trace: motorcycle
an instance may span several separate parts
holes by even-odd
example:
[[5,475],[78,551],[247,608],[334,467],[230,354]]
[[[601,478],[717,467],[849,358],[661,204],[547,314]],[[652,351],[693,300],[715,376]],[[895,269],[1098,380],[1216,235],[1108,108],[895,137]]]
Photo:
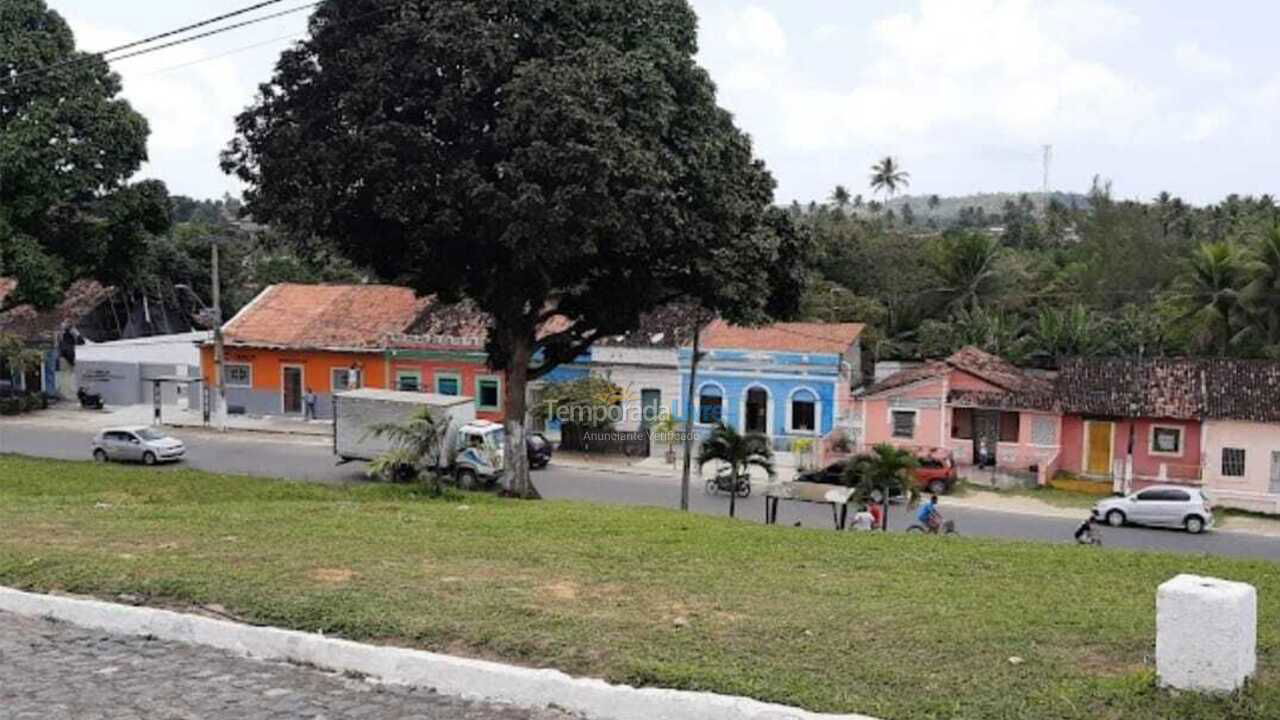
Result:
[[104,409],[104,403],[101,395],[96,393],[90,393],[82,387],[77,390],[77,397],[83,409],[101,410]]
[[740,472],[735,483],[730,477],[732,471],[728,468],[722,468],[717,473],[715,477],[707,480],[705,486],[706,494],[713,495],[719,492],[735,492],[738,497],[743,498],[749,497],[751,490],[750,476],[748,472]]

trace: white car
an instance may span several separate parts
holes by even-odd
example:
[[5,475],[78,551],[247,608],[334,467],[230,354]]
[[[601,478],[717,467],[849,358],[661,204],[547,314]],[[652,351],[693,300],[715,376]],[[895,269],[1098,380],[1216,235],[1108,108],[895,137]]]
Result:
[[185,456],[185,446],[182,441],[167,435],[156,428],[143,426],[104,429],[96,435],[92,443],[92,452],[94,459],[100,462],[111,460],[118,460],[140,462],[147,465],[153,465],[159,462],[177,462]]
[[1150,486],[1126,496],[1108,498],[1097,503],[1093,509],[1094,517],[1115,527],[1129,524],[1183,528],[1191,533],[1196,534],[1213,527],[1214,519],[1211,497],[1199,488],[1167,485]]

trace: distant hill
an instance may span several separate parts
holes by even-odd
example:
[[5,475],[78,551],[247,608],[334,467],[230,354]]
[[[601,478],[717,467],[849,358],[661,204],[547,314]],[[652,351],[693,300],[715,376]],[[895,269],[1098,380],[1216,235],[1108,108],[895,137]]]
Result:
[[[1038,210],[1046,205],[1046,194],[1039,192],[1020,193],[1008,192],[996,192],[957,196],[939,196],[939,205],[935,210],[929,207],[929,195],[905,195],[894,198],[888,205],[897,215],[903,206],[910,204],[916,218],[935,217],[942,221],[950,220],[959,216],[962,209],[974,207],[981,208],[985,214],[999,216],[1004,212],[1005,204],[1010,201],[1018,203],[1023,196],[1027,197]],[[1089,205],[1088,195],[1066,192],[1050,192],[1047,197],[1056,200],[1069,208],[1087,209]]]

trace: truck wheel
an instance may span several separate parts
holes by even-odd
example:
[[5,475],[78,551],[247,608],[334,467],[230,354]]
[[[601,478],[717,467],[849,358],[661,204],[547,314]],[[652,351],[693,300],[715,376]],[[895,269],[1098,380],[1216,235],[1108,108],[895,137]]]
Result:
[[474,490],[477,484],[477,477],[475,472],[469,469],[461,469],[456,474],[456,482],[460,489],[465,490]]
[[417,477],[418,473],[415,467],[410,464],[404,463],[396,465],[393,471],[393,477],[396,482],[407,483],[411,482]]

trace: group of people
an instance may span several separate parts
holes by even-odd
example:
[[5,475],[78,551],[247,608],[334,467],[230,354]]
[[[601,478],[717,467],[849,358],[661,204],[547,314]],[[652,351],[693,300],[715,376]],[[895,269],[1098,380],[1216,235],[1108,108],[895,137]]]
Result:
[[[883,502],[871,502],[865,504],[854,516],[853,529],[870,530],[878,530],[884,527],[885,508]],[[936,532],[941,528],[943,520],[938,508],[939,499],[936,494],[931,494],[928,501],[921,505],[916,514],[917,521],[932,532]]]

